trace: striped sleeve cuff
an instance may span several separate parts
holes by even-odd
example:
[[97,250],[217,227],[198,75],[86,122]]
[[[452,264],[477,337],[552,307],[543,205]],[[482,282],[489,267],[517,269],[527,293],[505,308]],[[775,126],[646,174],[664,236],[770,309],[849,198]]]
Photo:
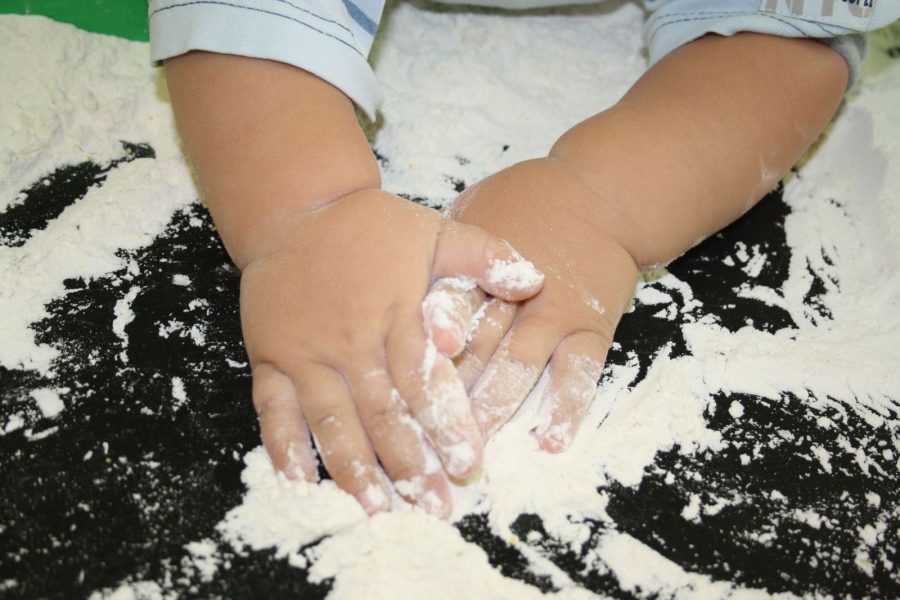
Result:
[[348,0],[150,0],[149,17],[152,59],[157,62],[194,50],[199,50],[279,61],[311,72],[340,89],[372,119],[383,98],[376,79],[367,59],[381,9],[379,5],[364,7]]

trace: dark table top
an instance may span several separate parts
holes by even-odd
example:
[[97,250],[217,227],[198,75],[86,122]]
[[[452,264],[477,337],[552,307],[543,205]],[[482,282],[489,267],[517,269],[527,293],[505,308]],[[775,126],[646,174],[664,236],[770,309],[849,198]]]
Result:
[[[226,512],[241,501],[242,454],[258,444],[258,430],[250,401],[250,375],[245,363],[238,313],[238,273],[230,263],[202,207],[195,205],[175,216],[164,235],[134,255],[139,275],[121,271],[93,281],[69,280],[65,296],[49,304],[49,318],[35,325],[39,340],[60,350],[54,385],[69,387],[66,410],[52,421],[41,417],[28,393],[46,384],[33,372],[0,370],[0,424],[13,414],[27,414],[31,435],[53,427],[52,435],[30,441],[23,428],[0,437],[0,525],[0,581],[13,578],[18,584],[2,593],[10,597],[84,595],[127,578],[164,581],[167,570],[187,579],[177,586],[203,596],[324,595],[329,585],[310,586],[303,573],[264,551],[240,557],[221,546],[231,564],[207,584],[179,570],[187,543],[209,536]],[[900,499],[896,467],[874,454],[870,458],[884,467],[864,475],[850,456],[836,449],[838,431],[820,428],[802,402],[794,397],[778,404],[744,401],[745,417],[737,422],[726,415],[733,398],[721,398],[709,425],[731,441],[766,438],[785,428],[797,435],[744,468],[734,447],[712,455],[684,456],[676,450],[659,454],[638,488],[610,487],[608,512],[619,528],[690,570],[768,590],[883,596],[900,594],[898,575],[876,563],[874,577],[865,576],[853,562],[859,529],[875,513],[864,495],[874,491],[888,507]],[[793,326],[788,313],[731,292],[746,277],[739,267],[722,263],[737,241],[761,245],[770,257],[757,281],[776,288],[785,280],[789,252],[782,224],[789,210],[776,190],[745,217],[671,265],[670,272],[690,284],[696,297],[729,328],[740,328],[751,318],[756,328],[771,331]],[[83,194],[103,168],[87,163],[58,169],[49,184],[32,189],[25,210],[0,218],[3,233],[25,232]],[[670,321],[651,317],[659,307],[638,305],[622,322],[609,363],[621,365],[634,350],[644,371],[663,345],[673,343],[673,357],[687,352],[678,319]],[[482,546],[504,573],[550,590],[550,582],[530,574],[521,555],[491,534],[482,517],[472,516],[457,525],[467,539]],[[688,493],[727,495],[730,490],[755,497],[753,502],[692,523],[680,517]],[[774,480],[798,509],[811,508],[840,527],[818,528],[774,519],[781,508],[765,494]],[[555,561],[587,588],[616,597],[627,597],[610,575],[583,574],[581,557],[560,549]],[[141,288],[131,305],[136,317],[126,328],[130,343],[127,365],[120,360],[120,341],[109,326],[115,305],[133,285]],[[871,427],[851,412],[840,418],[842,436],[892,443],[889,430]],[[771,519],[777,531],[777,543],[769,546],[742,543],[738,534]],[[204,328],[205,346],[177,333],[161,338],[160,326],[174,320]],[[834,450],[831,474],[803,456],[812,443]],[[173,377],[181,377],[190,403],[179,408],[171,401]],[[522,538],[542,525],[536,517],[523,515],[512,528]],[[192,288],[171,285],[174,274],[188,274]],[[662,480],[662,470],[686,476],[672,486]],[[887,525],[894,532],[900,525],[896,518]],[[701,482],[686,474],[702,472]],[[201,218],[201,228],[188,223]]]

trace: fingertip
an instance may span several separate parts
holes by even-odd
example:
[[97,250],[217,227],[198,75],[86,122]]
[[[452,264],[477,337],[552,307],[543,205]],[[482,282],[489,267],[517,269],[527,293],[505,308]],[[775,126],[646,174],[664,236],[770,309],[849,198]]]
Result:
[[463,478],[451,478],[451,481],[458,486],[468,486],[478,482],[481,478],[485,471],[483,462],[478,468]]
[[584,332],[567,337],[561,342],[551,361],[550,370],[550,384],[544,392],[538,411],[538,422],[531,433],[537,438],[542,450],[551,453],[561,453],[571,446],[597,392],[597,383],[602,373],[606,346],[601,338],[593,333]]
[[319,481],[318,462],[306,422],[299,405],[295,388],[291,380],[272,364],[260,364],[253,369],[253,402],[258,415],[260,427],[260,437],[275,469],[283,474],[290,480],[303,480],[315,483]]
[[460,354],[465,349],[465,335],[458,323],[454,323],[450,326],[441,326],[432,324],[428,332],[430,338],[439,352],[445,356],[452,358]]
[[445,520],[449,519],[453,511],[452,497],[446,478],[442,477],[429,494],[424,497],[419,505],[428,512],[439,519]]
[[459,354],[464,349],[469,330],[476,314],[484,299],[484,294],[477,286],[475,280],[463,277],[445,277],[435,281],[422,303],[423,320],[427,334],[439,352],[451,358]]
[[407,501],[432,515],[445,520],[449,518],[452,513],[452,503],[449,485],[445,476],[441,473],[435,473],[424,476],[418,476],[408,479],[395,481],[394,485],[400,495]]
[[545,452],[552,454],[558,454],[564,452],[569,446],[571,442],[571,436],[561,435],[557,432],[552,432],[540,433],[533,430],[532,435],[537,439],[540,449]]
[[521,301],[531,297],[538,293],[543,286],[544,275],[533,263],[522,256],[507,244],[503,242],[509,250],[503,255],[490,258],[485,280],[485,290],[493,295],[508,301]]
[[366,487],[354,495],[357,501],[366,513],[370,516],[382,512],[387,512],[390,508],[390,498],[387,492],[382,485],[376,483],[370,482]]
[[466,480],[481,469],[483,454],[483,445],[481,436],[476,428],[472,428],[467,439],[450,446],[443,448],[445,470],[450,477],[456,480]]

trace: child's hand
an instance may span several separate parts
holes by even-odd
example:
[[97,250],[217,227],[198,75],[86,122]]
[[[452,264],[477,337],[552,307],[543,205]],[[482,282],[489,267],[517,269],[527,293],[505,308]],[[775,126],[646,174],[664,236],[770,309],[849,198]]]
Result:
[[[378,190],[361,190],[313,212],[300,214],[281,222],[242,270],[241,306],[244,335],[253,370],[253,401],[259,415],[263,441],[276,467],[293,477],[318,478],[309,433],[314,437],[326,469],[338,485],[355,496],[369,512],[388,508],[388,498],[378,462],[403,497],[438,515],[450,514],[449,490],[444,470],[452,477],[465,477],[481,465],[482,441],[463,386],[451,362],[431,344],[423,326],[422,301],[434,278],[460,277],[459,282],[473,281],[488,293],[512,301],[532,296],[541,286],[541,277],[510,246],[478,228],[446,220],[435,212]],[[531,274],[531,278],[503,277],[511,272]]]
[[745,212],[776,184],[821,132],[839,104],[847,84],[847,63],[832,49],[813,40],[743,33],[728,37],[709,35],[687,44],[654,64],[616,105],[576,125],[555,142],[548,158],[520,163],[485,180],[462,196],[455,211],[460,221],[476,224],[510,241],[547,275],[543,291],[517,309],[511,328],[496,345],[512,311],[496,301],[488,310],[497,324],[476,335],[462,359],[459,372],[467,378],[490,358],[472,390],[474,415],[484,433],[490,434],[513,414],[549,359],[552,382],[543,400],[543,415],[536,429],[542,448],[559,451],[571,440],[593,394],[614,329],[635,288],[638,267],[669,262]]
[[597,219],[596,196],[550,158],[520,163],[493,176],[464,192],[452,209],[457,220],[478,225],[513,242],[546,276],[542,292],[517,306],[498,300],[491,300],[476,335],[458,362],[459,372],[471,388],[472,410],[483,434],[489,437],[514,414],[549,362],[551,381],[543,396],[534,432],[544,450],[559,452],[571,442],[593,398],[615,328],[635,288],[638,269],[632,257]]

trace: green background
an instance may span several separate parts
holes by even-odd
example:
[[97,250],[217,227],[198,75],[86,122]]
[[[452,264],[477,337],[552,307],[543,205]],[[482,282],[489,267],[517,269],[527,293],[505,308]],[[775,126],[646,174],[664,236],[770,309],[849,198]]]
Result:
[[115,35],[133,40],[145,41],[149,40],[147,18],[147,0],[0,0],[0,13],[31,14],[44,15],[58,21],[69,23],[88,31]]

